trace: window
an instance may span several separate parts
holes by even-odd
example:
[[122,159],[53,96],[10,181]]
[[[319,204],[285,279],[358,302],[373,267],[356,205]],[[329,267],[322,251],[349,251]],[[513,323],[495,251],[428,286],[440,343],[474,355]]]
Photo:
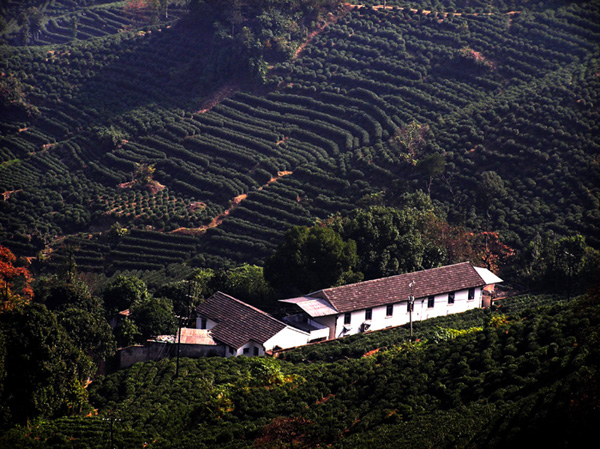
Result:
[[243,354],[247,355],[248,353],[249,355],[250,348],[248,347],[244,348],[243,349]]
[[448,302],[449,304],[453,304],[455,300],[455,292],[451,292],[449,293],[448,294]]
[[468,300],[474,300],[475,296],[475,289],[473,288],[469,288],[468,293]]
[[232,354],[234,354],[235,350],[233,347],[229,347],[229,352]]
[[428,308],[433,308],[435,304],[435,296],[429,296],[428,299]]
[[350,324],[351,322],[351,313],[346,313],[344,316],[344,324]]
[[391,304],[386,306],[386,317],[391,317],[393,314],[393,305]]
[[254,347],[254,356],[258,356],[259,354],[259,349],[258,347]]
[[365,320],[371,320],[372,318],[372,309],[368,308],[370,309],[366,309],[365,314]]
[[414,310],[414,302],[412,303],[412,307],[411,309],[411,305],[410,301],[407,301],[407,312],[415,311]]
[[206,329],[207,327],[207,319],[203,317],[201,319],[200,329]]

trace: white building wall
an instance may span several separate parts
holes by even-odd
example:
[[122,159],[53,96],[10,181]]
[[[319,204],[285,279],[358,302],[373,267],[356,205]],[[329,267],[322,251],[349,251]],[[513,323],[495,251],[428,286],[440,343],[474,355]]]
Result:
[[289,326],[288,326],[276,334],[264,343],[264,351],[272,350],[276,346],[283,349],[290,348],[307,344],[310,336],[310,334],[301,330]]
[[202,321],[203,317],[199,316],[197,316],[196,321],[196,328],[199,329],[205,329],[209,330],[216,326],[217,322],[214,321],[209,319],[206,319],[206,327],[202,327]]
[[[434,307],[428,307],[428,298],[416,298],[412,315],[413,322],[451,314],[464,312],[468,310],[482,307],[482,287],[476,287],[474,293],[474,299],[468,300],[468,289],[454,292],[455,296],[454,303],[448,303],[448,294],[435,295]],[[387,305],[372,307],[372,319],[368,331],[373,331],[406,324],[410,322],[410,315],[406,301],[393,304],[393,312],[391,316],[387,316]],[[365,309],[351,312],[351,321],[349,325],[344,325],[345,314],[336,315],[334,339],[362,332],[362,326],[365,321]]]
[[254,341],[250,341],[244,345],[236,351],[236,356],[247,356],[247,357],[264,355],[265,351],[262,345]]

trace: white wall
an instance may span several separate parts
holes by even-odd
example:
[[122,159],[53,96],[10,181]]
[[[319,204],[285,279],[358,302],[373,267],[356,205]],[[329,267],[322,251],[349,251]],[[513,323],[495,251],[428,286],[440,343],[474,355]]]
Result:
[[290,348],[307,344],[310,334],[290,326],[286,326],[285,328],[265,342],[263,346],[266,351],[271,350],[276,346],[283,349]]
[[202,318],[201,316],[197,316],[196,321],[196,328],[198,329],[205,329],[209,330],[216,326],[218,323],[209,319],[206,319],[206,327],[204,328],[202,326]]
[[[434,307],[428,308],[428,298],[416,298],[412,317],[413,322],[446,315],[463,312],[472,309],[482,307],[482,302],[481,287],[476,287],[475,292],[474,299],[468,301],[468,289],[457,291],[455,293],[455,299],[453,304],[448,304],[448,294],[435,295]],[[387,317],[387,305],[372,308],[372,315],[371,324],[368,331],[380,330],[388,327],[399,326],[410,322],[410,314],[407,307],[407,301],[403,301],[398,303],[393,304],[393,314]],[[361,326],[365,321],[365,309],[351,312],[351,321],[350,325],[344,325],[344,314],[337,315],[335,318],[335,327],[334,338],[339,338],[361,332]]]

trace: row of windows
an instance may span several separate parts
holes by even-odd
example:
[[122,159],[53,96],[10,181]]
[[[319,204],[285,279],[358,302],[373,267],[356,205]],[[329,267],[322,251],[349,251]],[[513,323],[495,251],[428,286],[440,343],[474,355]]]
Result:
[[[435,305],[435,296],[429,296],[427,302],[427,307],[432,309]],[[386,317],[390,317],[393,316],[393,304],[386,305]],[[365,310],[365,321],[372,320],[372,309],[370,308]],[[349,312],[344,314],[344,325],[351,324],[351,313]],[[449,292],[448,295],[448,304],[453,304],[455,301],[455,292]],[[468,300],[474,300],[475,296],[475,289],[471,287],[468,291]],[[410,303],[407,301],[407,312],[411,311]],[[414,311],[414,302],[411,309]]]

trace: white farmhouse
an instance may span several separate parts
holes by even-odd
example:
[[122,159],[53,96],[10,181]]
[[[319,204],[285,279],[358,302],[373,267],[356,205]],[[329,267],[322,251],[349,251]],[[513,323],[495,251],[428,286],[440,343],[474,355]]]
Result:
[[207,329],[211,338],[219,345],[224,345],[224,353],[225,357],[242,355],[251,356],[260,356],[276,348],[284,349],[307,344],[309,333],[289,325],[252,306],[221,292],[217,292],[196,308],[197,314],[196,329]]
[[493,289],[493,285],[503,280],[484,268],[474,267],[471,263],[467,262],[438,268],[409,273],[316,291],[305,296],[282,300],[280,302],[296,304],[303,312],[287,317],[285,321],[309,333],[309,341],[316,341],[332,339],[367,331],[372,331],[405,324],[410,321],[409,297],[415,297],[412,313],[412,320],[417,321],[440,316],[462,312],[483,306],[483,291]]

